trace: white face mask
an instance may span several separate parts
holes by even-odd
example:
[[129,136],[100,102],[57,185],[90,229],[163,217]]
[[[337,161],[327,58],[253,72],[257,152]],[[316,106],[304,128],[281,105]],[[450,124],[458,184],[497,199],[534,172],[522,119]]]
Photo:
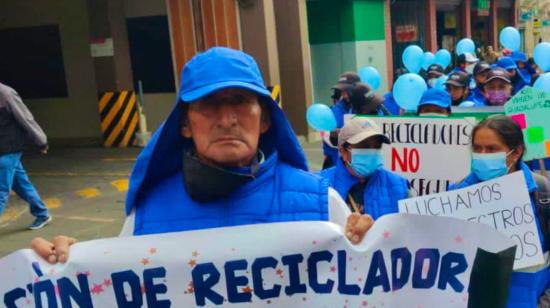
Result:
[[474,69],[475,65],[476,64],[468,64],[467,66],[466,64],[465,71],[469,74],[473,74]]
[[425,113],[420,113],[419,116],[422,117],[448,117],[448,115],[439,113],[427,112]]
[[432,78],[428,80],[428,85],[433,88],[435,85],[438,79],[439,78]]

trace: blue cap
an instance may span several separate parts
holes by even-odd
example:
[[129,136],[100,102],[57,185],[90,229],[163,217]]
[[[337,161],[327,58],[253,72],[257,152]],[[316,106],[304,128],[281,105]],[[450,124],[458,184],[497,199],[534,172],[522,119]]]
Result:
[[424,92],[418,105],[418,108],[425,105],[433,105],[438,106],[445,109],[450,108],[451,104],[451,98],[447,91],[435,88],[431,88]]
[[259,69],[254,59],[244,52],[223,47],[214,47],[201,54],[197,55],[186,64],[182,72],[181,79],[181,85],[179,93],[179,98],[185,102],[192,102],[200,99],[214,92],[227,88],[243,88],[254,92],[262,96],[271,97],[270,93],[265,86]]
[[518,51],[514,51],[513,53],[512,51],[511,58],[514,59],[516,61],[526,62],[527,61],[527,57],[526,57],[525,53]]
[[516,69],[517,69],[517,65],[515,62],[515,60],[510,57],[502,57],[496,62],[497,66],[507,70]]

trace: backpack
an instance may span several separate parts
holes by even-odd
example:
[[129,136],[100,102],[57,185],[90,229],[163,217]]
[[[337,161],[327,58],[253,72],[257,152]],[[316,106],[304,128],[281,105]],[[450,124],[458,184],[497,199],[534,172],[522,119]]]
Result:
[[534,193],[534,197],[536,205],[536,214],[538,218],[542,233],[543,233],[544,241],[550,249],[550,189],[547,178],[541,175],[532,172],[536,185],[537,185],[537,189]]

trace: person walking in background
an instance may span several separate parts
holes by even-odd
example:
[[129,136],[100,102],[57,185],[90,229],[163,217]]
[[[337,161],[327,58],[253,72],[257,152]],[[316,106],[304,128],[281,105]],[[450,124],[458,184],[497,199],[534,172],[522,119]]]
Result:
[[21,162],[22,151],[26,140],[30,140],[43,154],[47,154],[48,148],[47,137],[36,121],[15,90],[1,83],[0,84],[0,215],[3,213],[8,201],[10,191],[13,189],[19,197],[29,203],[31,215],[37,217],[28,229],[34,230],[42,228],[52,220],[46,207],[32,183],[31,183]]

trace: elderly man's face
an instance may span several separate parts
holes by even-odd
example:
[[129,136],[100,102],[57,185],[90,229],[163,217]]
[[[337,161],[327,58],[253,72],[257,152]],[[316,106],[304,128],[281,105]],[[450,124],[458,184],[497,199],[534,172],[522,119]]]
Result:
[[270,126],[269,114],[262,115],[262,108],[255,93],[240,88],[229,88],[214,93],[200,100],[189,105],[186,122],[182,127],[182,135],[187,138],[192,138],[198,155],[201,160],[221,166],[234,167],[248,166],[257,153],[260,134],[266,132]]

